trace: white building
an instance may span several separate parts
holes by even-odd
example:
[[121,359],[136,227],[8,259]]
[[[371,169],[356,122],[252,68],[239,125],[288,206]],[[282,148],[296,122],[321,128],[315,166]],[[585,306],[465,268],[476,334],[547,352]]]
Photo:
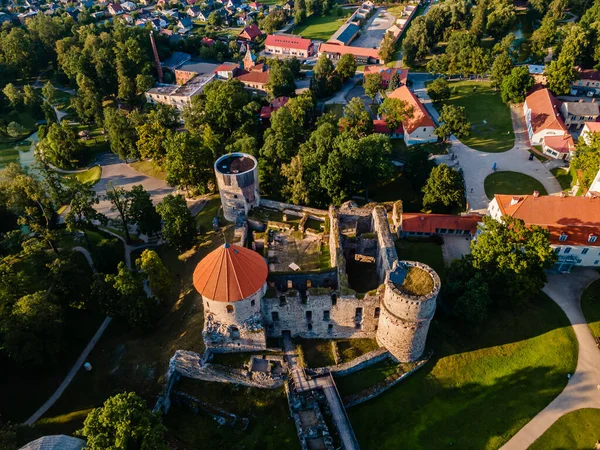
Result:
[[413,116],[402,123],[404,130],[404,141],[408,146],[412,145],[437,142],[438,138],[434,132],[437,127],[425,107],[410,89],[406,85],[401,87],[386,95],[389,98],[396,98],[401,100],[413,107]]
[[600,133],[600,122],[586,122],[582,130],[580,137],[588,146],[591,141],[591,135],[595,133]]
[[559,113],[559,109],[558,102],[548,89],[540,89],[527,96],[523,108],[529,137],[531,145],[543,145],[543,139],[547,136],[561,136],[567,133],[567,129],[562,118]]
[[164,84],[158,86],[151,89],[145,93],[146,101],[153,104],[159,103],[171,106],[181,111],[191,103],[191,99],[202,92],[205,86],[215,78],[215,74],[199,74],[194,77],[185,84],[181,86]]

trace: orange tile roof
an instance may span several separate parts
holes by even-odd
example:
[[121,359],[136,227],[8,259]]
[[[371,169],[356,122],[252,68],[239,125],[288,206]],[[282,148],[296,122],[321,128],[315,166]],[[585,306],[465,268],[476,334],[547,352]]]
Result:
[[262,84],[264,85],[268,83],[270,78],[270,75],[268,71],[254,71],[254,70],[247,73],[240,75],[236,78],[245,84],[247,83],[258,84]]
[[304,50],[308,51],[312,44],[311,40],[299,36],[287,34],[281,34],[277,35],[269,34],[265,41],[265,47],[276,47],[294,49]]
[[555,129],[568,131],[559,113],[560,106],[559,103],[549,90],[544,88],[536,91],[526,97],[526,102],[527,106],[531,111],[531,126],[534,133],[546,129]]
[[197,291],[204,297],[210,300],[222,302],[235,302],[249,297],[258,291],[266,281],[268,273],[267,265],[263,257],[251,250],[237,245],[224,244],[210,253],[200,261],[193,274],[193,284]]
[[585,122],[585,124],[584,124],[589,130],[592,133],[600,132],[600,122]]
[[[378,120],[373,120],[373,133],[383,134],[387,134],[392,133],[386,121],[385,120],[377,119]],[[400,125],[394,132],[394,134],[404,134],[404,132],[402,124],[400,124]]]
[[348,54],[353,54],[354,56],[367,57],[374,59],[379,61],[379,49],[365,48],[361,47],[347,46],[335,44],[327,43],[321,43],[318,50],[319,54],[324,52],[329,53],[337,53],[341,55]]
[[575,145],[573,140],[570,134],[566,134],[561,136],[548,136],[544,137],[544,144],[548,147],[560,153],[568,153],[575,150]]
[[[593,243],[587,241],[590,235],[600,236],[600,198],[584,197],[540,196],[536,198],[532,195],[518,196],[496,194],[495,198],[503,215],[509,215],[521,219],[527,224],[533,224],[541,226],[549,230],[551,244],[564,245],[600,246],[600,239]],[[565,232],[568,236],[567,241],[560,241],[558,237]]]
[[477,224],[482,220],[482,216],[473,214],[460,216],[455,215],[441,214],[402,213],[402,232],[419,232],[431,234],[435,234],[437,229],[462,230],[469,230],[474,235],[477,229]]
[[435,124],[424,106],[420,101],[410,90],[407,86],[402,86],[387,95],[388,98],[396,98],[406,102],[409,106],[413,106],[413,117],[407,120],[403,124],[404,128],[409,134],[418,128],[421,127],[433,126],[435,129]]
[[384,65],[368,65],[370,66],[365,66],[363,74],[365,78],[369,74],[377,73],[381,74],[382,82],[388,85],[395,72],[399,73],[400,79],[401,84],[406,84],[409,72],[408,69],[404,69],[390,68]]

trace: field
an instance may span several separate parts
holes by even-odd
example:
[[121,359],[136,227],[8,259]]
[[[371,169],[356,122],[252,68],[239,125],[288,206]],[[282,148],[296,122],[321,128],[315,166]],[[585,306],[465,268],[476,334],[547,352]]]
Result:
[[571,174],[569,171],[559,167],[551,169],[551,172],[555,177],[560,184],[562,190],[570,190],[574,182]]
[[450,99],[442,104],[448,104],[465,107],[468,120],[471,124],[471,135],[460,140],[466,145],[476,150],[488,152],[502,152],[510,150],[514,145],[514,135],[509,107],[501,101],[500,94],[492,89],[489,82],[462,81],[449,83],[452,94]]
[[429,330],[428,347],[434,350],[433,358],[419,371],[380,396],[363,404],[350,408],[348,412],[362,449],[383,449],[409,448],[414,450],[438,448],[483,449],[497,449],[561,392],[567,381],[567,374],[575,371],[577,354],[577,341],[567,319],[558,306],[541,294],[538,299],[519,311],[497,310],[482,328],[481,334],[475,334],[457,326],[456,319],[447,317],[439,308]]
[[349,375],[342,377],[336,377],[335,382],[342,398],[357,393],[374,385],[396,372],[396,364],[389,360],[386,360]]
[[163,171],[156,167],[152,161],[144,160],[133,162],[129,164],[133,169],[149,176],[163,180],[166,180],[166,172]]
[[581,300],[581,307],[592,334],[596,338],[600,338],[600,280],[598,280],[589,285],[582,295]]
[[343,15],[341,16],[336,15],[334,11],[327,16],[323,16],[314,14],[306,19],[298,26],[294,27],[292,33],[300,35],[305,38],[314,40],[327,41],[337,30],[344,23],[346,18],[350,16],[351,12],[343,9]]
[[491,200],[495,194],[502,194],[531,195],[535,190],[539,191],[540,195],[547,195],[547,191],[539,181],[532,177],[521,173],[508,171],[496,172],[485,178],[484,185],[486,196]]
[[531,445],[528,450],[560,450],[564,449],[577,450],[583,450],[592,449],[599,438],[600,418],[600,409],[580,409],[567,414],[558,419],[546,432]]

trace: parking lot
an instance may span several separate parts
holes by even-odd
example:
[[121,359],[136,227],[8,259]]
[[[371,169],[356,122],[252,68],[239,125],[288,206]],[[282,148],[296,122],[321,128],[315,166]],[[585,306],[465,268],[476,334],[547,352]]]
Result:
[[395,17],[388,12],[386,8],[378,8],[375,14],[367,22],[362,28],[361,34],[351,45],[356,47],[371,48],[378,48],[384,36],[387,29],[393,25],[395,21]]

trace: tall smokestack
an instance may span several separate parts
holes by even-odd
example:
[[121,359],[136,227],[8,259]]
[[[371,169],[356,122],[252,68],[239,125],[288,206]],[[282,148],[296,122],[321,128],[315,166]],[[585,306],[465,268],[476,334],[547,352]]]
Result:
[[153,31],[150,31],[150,38],[153,51],[157,68],[157,71],[160,84],[161,83],[163,82],[163,73],[158,53],[155,41],[153,35]]

